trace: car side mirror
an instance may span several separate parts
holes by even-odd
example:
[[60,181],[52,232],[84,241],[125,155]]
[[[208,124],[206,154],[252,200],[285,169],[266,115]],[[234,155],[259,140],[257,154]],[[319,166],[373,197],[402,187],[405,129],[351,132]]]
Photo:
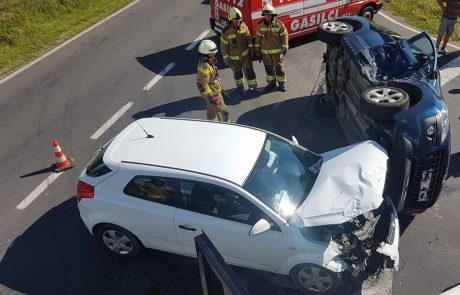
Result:
[[249,236],[256,236],[261,234],[270,230],[271,226],[269,222],[268,221],[264,219],[261,219],[250,229]]
[[292,141],[298,145],[299,145],[298,141],[294,135],[292,135]]

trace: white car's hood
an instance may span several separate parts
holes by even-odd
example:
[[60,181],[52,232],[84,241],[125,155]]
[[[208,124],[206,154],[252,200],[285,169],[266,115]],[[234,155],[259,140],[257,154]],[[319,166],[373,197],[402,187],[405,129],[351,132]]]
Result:
[[368,211],[378,208],[383,200],[382,194],[385,182],[388,156],[383,147],[372,141],[367,141],[322,154],[323,162],[319,175],[311,191],[306,199],[296,211],[289,221],[293,226],[312,226],[334,224],[340,224]]

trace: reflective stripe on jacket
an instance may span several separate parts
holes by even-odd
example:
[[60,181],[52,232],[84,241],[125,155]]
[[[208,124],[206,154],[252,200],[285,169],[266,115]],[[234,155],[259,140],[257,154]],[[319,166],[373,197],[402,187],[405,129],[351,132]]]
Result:
[[201,60],[197,67],[197,86],[201,95],[207,97],[220,94],[222,92],[222,88],[220,80],[218,75],[217,68],[202,60]]
[[257,25],[256,40],[255,45],[256,49],[260,47],[262,54],[278,54],[283,51],[287,51],[289,46],[288,43],[288,32],[284,24],[280,20],[275,19],[269,26],[264,19]]
[[235,29],[230,25],[223,31],[220,40],[220,47],[224,60],[240,60],[244,57],[249,54],[249,48],[253,47],[250,37],[249,29],[245,23],[241,23],[238,30]]

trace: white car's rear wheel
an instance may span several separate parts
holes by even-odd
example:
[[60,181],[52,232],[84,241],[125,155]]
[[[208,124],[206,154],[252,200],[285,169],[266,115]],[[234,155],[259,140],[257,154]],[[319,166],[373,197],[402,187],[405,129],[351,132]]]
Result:
[[97,236],[99,241],[106,247],[114,253],[118,255],[123,256],[130,257],[135,256],[139,253],[141,248],[141,244],[137,238],[133,234],[126,230],[120,227],[113,225],[108,224],[100,227],[97,231]]
[[293,268],[290,275],[293,282],[296,286],[304,292],[308,294],[322,294],[320,295],[333,294],[341,286],[342,280],[340,274],[331,271],[321,266],[313,264],[300,264]]

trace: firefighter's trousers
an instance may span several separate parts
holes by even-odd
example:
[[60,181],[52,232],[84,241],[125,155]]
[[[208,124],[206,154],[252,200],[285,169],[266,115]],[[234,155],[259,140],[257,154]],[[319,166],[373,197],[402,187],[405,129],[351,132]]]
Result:
[[233,73],[234,78],[236,86],[239,87],[244,86],[244,77],[247,81],[248,87],[252,88],[253,87],[257,87],[256,75],[253,67],[251,57],[248,55],[239,60],[229,60],[229,66]]
[[279,85],[284,85],[286,81],[286,74],[284,68],[284,56],[281,54],[262,54],[262,59],[265,69],[266,75],[266,80],[268,84],[276,83],[276,80],[278,80]]
[[226,107],[222,94],[217,94],[219,95],[216,95],[218,99],[214,102],[210,101],[209,97],[205,96],[201,96],[205,99],[206,103],[207,119],[209,120],[226,122],[229,121],[229,114]]

